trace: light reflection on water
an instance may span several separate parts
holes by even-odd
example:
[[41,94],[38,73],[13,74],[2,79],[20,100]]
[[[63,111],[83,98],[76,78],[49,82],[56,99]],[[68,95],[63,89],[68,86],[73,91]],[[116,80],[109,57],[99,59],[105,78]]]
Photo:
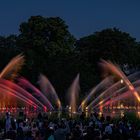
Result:
[[133,114],[137,116],[139,119],[140,117],[140,111],[129,111],[127,112],[123,110],[118,111],[106,112],[102,112],[105,117],[108,116],[113,117],[111,118],[122,117],[126,114],[126,115],[129,114]]

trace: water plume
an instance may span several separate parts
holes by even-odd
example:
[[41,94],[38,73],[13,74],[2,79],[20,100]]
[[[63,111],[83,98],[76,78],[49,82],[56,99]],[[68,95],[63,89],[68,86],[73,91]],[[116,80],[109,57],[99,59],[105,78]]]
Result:
[[24,89],[32,91],[32,94],[42,101],[44,105],[45,104],[48,108],[50,110],[54,109],[54,108],[50,102],[44,94],[37,88],[33,85],[26,79],[22,77],[23,78],[19,78],[17,79],[18,81],[18,85],[22,86],[23,89],[24,87]]
[[10,89],[9,87],[2,84],[0,84],[0,93],[2,93],[7,96],[9,95],[15,97],[24,102],[28,104],[29,105],[34,106],[38,106],[40,108],[39,106],[27,98],[23,96],[19,93],[14,90]]
[[120,67],[110,62],[108,62],[104,60],[102,60],[101,65],[108,70],[109,70],[113,73],[117,75],[120,79],[122,79],[128,88],[134,95],[138,101],[139,103],[140,101],[140,97],[138,93],[133,86],[126,76],[121,70],[122,69],[118,68]]
[[[104,104],[103,103],[103,107],[109,105],[110,103],[114,103],[123,99],[127,99],[126,98],[128,99],[128,96],[130,100],[131,98],[133,101],[133,97],[134,97],[131,92],[132,91],[128,91],[118,96],[111,99]],[[140,89],[138,88],[136,88],[136,91],[139,91]]]
[[[123,87],[115,91],[114,90],[112,94],[108,94],[106,98],[105,96],[102,101],[99,102],[95,105],[93,107],[93,104],[95,104],[95,102],[92,102],[92,106],[93,109],[98,107],[99,106],[104,104],[110,99],[114,97],[116,97],[128,91],[126,87],[126,86]],[[140,80],[138,80],[132,83],[135,88],[139,88],[138,87],[140,84]],[[117,81],[116,85],[118,83]],[[110,93],[109,90],[108,93]],[[89,108],[91,107],[90,105]]]
[[41,91],[42,91],[47,98],[48,98],[50,102],[55,104],[60,111],[62,108],[60,100],[54,88],[51,83],[45,75],[41,74],[40,74],[38,83],[39,83]]
[[20,69],[21,69],[23,65],[25,60],[24,61],[24,56],[21,54],[18,55],[12,59],[2,71],[0,74],[0,78],[8,79],[12,80],[18,76],[18,73]]
[[72,113],[78,112],[77,111],[78,99],[80,87],[79,84],[79,74],[77,74],[77,75],[73,82],[72,83],[72,84],[69,89],[68,91],[68,95],[69,107]]
[[0,79],[0,84],[6,85],[8,88],[8,86],[12,89],[16,91],[22,95],[26,97],[33,102],[39,105],[40,107],[41,105],[44,109],[44,105],[37,99],[28,92],[16,84],[8,80],[2,79]]
[[[125,92],[122,90],[126,89],[125,85],[124,85],[122,80],[119,80],[119,81],[115,83],[109,87],[104,91],[100,93],[100,95],[95,98],[87,107],[88,109],[92,107],[95,108],[100,105],[102,105],[105,101],[114,96],[119,92]],[[133,85],[135,86],[139,84],[139,80],[138,80],[137,79],[139,78],[140,72],[136,72],[128,76],[128,78],[132,83],[133,81]],[[97,104],[95,103],[100,102]],[[109,94],[112,93],[111,95]],[[136,80],[137,80],[136,82],[135,80]],[[95,104],[97,105],[94,105]]]
[[88,104],[92,99],[96,93],[100,90],[100,91],[105,89],[109,87],[111,84],[112,86],[113,81],[113,77],[112,76],[108,76],[110,77],[107,77],[104,79],[96,86],[92,89],[85,99],[84,99],[79,107],[80,110],[82,108],[83,111],[84,107],[86,107]]

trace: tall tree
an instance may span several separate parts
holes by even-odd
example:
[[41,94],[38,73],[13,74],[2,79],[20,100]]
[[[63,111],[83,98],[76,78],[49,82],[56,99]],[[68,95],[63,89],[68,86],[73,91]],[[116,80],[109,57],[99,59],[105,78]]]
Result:
[[108,28],[110,29],[106,29],[99,32],[95,32],[95,34],[90,35],[86,37],[81,38],[78,42],[77,40],[77,50],[88,59],[88,61],[92,63],[97,61],[98,62],[101,58],[104,59],[108,59],[115,62],[122,63],[132,63],[136,60],[130,59],[130,55],[131,57],[133,56],[133,52],[137,45],[135,38],[131,37],[128,33],[120,31],[119,29],[113,28]]
[[[23,22],[20,26],[20,32],[17,43],[21,48],[25,54],[26,56],[27,62],[26,69],[23,73],[29,78],[33,80],[35,82],[40,72],[46,74],[55,85],[60,92],[61,92],[65,91],[63,90],[66,84],[67,86],[67,81],[69,80],[67,75],[71,74],[72,68],[68,66],[69,61],[69,57],[73,54],[75,39],[71,34],[68,29],[68,27],[62,19],[58,17],[53,17],[47,18],[40,16],[33,16],[29,18],[27,22]],[[30,75],[28,75],[28,71],[32,71]]]
[[[85,85],[87,85],[91,86],[92,83],[93,85],[100,81],[102,77],[100,77],[101,73],[98,63],[100,62],[100,59],[110,60],[120,65],[126,64],[126,63],[130,65],[135,65],[136,61],[136,57],[138,57],[137,48],[137,43],[135,39],[136,38],[131,37],[128,33],[120,31],[119,29],[113,28],[108,28],[110,29],[105,29],[101,31],[97,32],[96,32],[93,34],[82,38],[77,41],[75,50],[79,55],[79,63],[81,64],[80,69],[81,73],[87,76],[83,76],[82,82],[85,81]],[[135,54],[135,58],[134,55],[134,53]],[[92,76],[92,77],[90,76],[91,74]],[[89,78],[87,78],[88,75]]]

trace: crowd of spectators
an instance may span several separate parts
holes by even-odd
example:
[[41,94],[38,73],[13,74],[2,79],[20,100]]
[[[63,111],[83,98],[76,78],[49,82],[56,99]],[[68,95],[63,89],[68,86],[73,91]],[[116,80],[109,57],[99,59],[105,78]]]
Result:
[[13,117],[8,113],[6,113],[5,118],[4,124],[0,123],[1,125],[0,124],[1,139],[22,140],[140,140],[140,129],[139,124],[136,124],[131,121],[125,116],[116,121],[113,121],[111,117],[109,116],[104,117],[104,115],[99,116],[99,114],[98,113],[94,113],[88,118],[86,118],[84,113],[83,113],[78,117],[80,118],[70,118],[48,119],[48,116],[40,113],[34,118],[28,118],[27,116],[21,117],[20,117],[16,119]]

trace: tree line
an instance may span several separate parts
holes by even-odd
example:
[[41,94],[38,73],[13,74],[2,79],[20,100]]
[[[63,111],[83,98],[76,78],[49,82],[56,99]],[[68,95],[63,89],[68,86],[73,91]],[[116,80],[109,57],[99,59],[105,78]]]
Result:
[[42,73],[48,77],[59,95],[64,96],[73,80],[78,73],[80,73],[80,77],[81,95],[85,96],[84,95],[103,78],[102,70],[99,65],[98,65],[101,59],[109,60],[120,65],[120,67],[124,68],[124,64],[128,65],[130,70],[132,68],[136,69],[139,68],[140,52],[140,43],[136,41],[136,39],[130,36],[130,34],[122,31],[116,28],[110,28],[99,31],[87,36],[77,39],[71,34],[64,20],[59,17],[49,17],[35,16],[31,16],[27,22],[20,23],[19,31],[20,33],[18,35],[0,36],[0,69],[2,70],[12,57],[16,56],[17,54],[22,53],[25,55],[26,62],[24,66],[20,72],[20,74],[30,80],[34,85],[38,87],[37,83],[39,74]]

